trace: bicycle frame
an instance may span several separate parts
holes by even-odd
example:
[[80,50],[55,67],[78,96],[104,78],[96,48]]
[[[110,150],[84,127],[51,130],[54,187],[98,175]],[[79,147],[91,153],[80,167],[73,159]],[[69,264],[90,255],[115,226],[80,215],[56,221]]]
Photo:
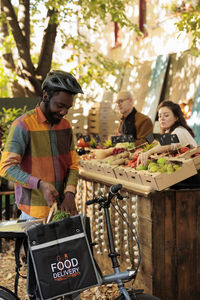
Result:
[[[144,300],[160,300],[160,299],[151,295],[145,294],[143,289],[131,290],[125,288],[124,283],[136,278],[137,273],[139,266],[139,262],[135,270],[131,270],[121,271],[117,256],[118,257],[121,254],[117,253],[114,245],[113,232],[111,222],[109,209],[111,204],[111,201],[114,196],[117,196],[117,199],[121,200],[128,197],[119,194],[118,192],[122,187],[121,183],[115,186],[111,186],[110,191],[108,197],[101,197],[90,200],[85,203],[88,205],[95,203],[99,204],[100,208],[104,209],[106,224],[107,235],[109,244],[109,252],[108,256],[111,260],[114,273],[103,276],[102,284],[106,285],[110,283],[114,283],[117,284],[120,295],[115,299],[122,300],[122,299],[129,300],[133,299]],[[9,290],[4,288],[5,287],[0,287],[0,298],[10,300],[14,300],[19,299],[16,294]],[[140,249],[136,234],[132,234],[134,235],[136,240],[139,252],[138,259],[140,262],[140,253],[139,249]],[[62,296],[62,298],[56,298],[65,300],[65,296]],[[126,223],[130,230],[129,225],[130,224],[126,222]],[[122,214],[118,214],[124,219]]]
[[[89,205],[96,202],[100,205],[100,207],[104,209],[105,216],[106,220],[106,225],[107,233],[109,244],[109,253],[108,255],[111,259],[114,272],[113,274],[105,275],[103,278],[103,284],[114,283],[116,283],[118,287],[120,294],[124,295],[124,299],[129,300],[131,300],[127,290],[124,286],[124,281],[126,280],[128,281],[132,279],[136,276],[136,272],[135,270],[125,271],[120,271],[120,266],[117,257],[119,255],[115,250],[114,242],[113,237],[113,232],[110,219],[110,215],[109,211],[112,196],[111,198],[106,199],[105,197],[101,197],[98,199],[94,199],[90,201],[87,202],[87,205]],[[117,195],[122,197],[122,196],[117,193]]]

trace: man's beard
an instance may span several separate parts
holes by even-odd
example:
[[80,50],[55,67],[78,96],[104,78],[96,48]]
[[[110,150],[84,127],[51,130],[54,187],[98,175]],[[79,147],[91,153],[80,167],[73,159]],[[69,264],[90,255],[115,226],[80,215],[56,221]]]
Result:
[[55,115],[59,116],[57,115],[59,114],[53,113],[50,109],[50,105],[49,101],[45,101],[44,104],[45,102],[45,115],[47,119],[51,125],[56,124],[57,124],[61,121],[62,117],[58,118],[55,118]]

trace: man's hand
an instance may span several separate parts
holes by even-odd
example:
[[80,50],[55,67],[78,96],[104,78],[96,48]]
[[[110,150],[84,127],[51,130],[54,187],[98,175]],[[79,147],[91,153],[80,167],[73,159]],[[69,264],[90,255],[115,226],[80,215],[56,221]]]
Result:
[[75,195],[73,193],[69,192],[65,192],[63,202],[62,200],[61,209],[63,211],[71,213],[69,214],[72,215],[77,215],[78,213],[75,202]]
[[55,188],[52,184],[45,182],[41,180],[39,184],[39,187],[42,191],[44,198],[46,201],[48,205],[49,206],[51,207],[52,206],[55,201],[56,203],[56,197],[60,196],[59,195],[58,191]]

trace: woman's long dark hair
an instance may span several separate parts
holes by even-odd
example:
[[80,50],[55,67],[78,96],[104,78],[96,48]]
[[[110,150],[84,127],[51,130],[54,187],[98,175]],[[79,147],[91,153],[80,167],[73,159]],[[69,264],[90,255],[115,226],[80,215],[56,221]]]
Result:
[[164,101],[160,103],[158,107],[158,112],[161,107],[167,107],[169,109],[173,112],[174,116],[178,118],[177,120],[172,126],[169,131],[169,133],[173,132],[173,130],[179,126],[181,126],[188,130],[192,137],[195,137],[195,135],[192,129],[188,126],[183,113],[179,105],[171,101]]

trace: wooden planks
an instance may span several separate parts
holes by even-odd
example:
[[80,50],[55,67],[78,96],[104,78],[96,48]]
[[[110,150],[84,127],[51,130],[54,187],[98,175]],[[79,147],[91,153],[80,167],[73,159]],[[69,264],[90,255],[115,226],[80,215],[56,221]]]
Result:
[[189,299],[194,300],[200,298],[200,291],[199,280],[200,278],[198,273],[200,268],[198,261],[199,254],[199,233],[197,230],[199,227],[199,215],[198,215],[200,203],[200,192],[177,192],[176,199],[176,217],[177,221],[176,232],[177,262],[177,277],[179,278],[177,287],[178,289],[178,299]]
[[[128,213],[131,214],[136,214],[137,228],[141,252],[141,264],[139,270],[138,275],[134,284],[134,288],[143,288],[146,293],[153,294],[163,300],[196,300],[200,299],[200,235],[200,189],[169,190],[150,192],[145,195],[129,189],[128,184],[123,185],[123,192],[128,192],[130,197],[136,197],[136,205],[128,200],[126,204]],[[119,228],[114,232],[119,233],[120,260],[122,268],[125,269],[127,265],[125,254],[126,249],[123,245],[127,242],[123,239],[125,233],[123,222],[119,221]],[[104,255],[102,247],[102,253],[96,253],[98,263],[103,262],[104,271],[107,273],[109,264],[109,259]],[[119,218],[115,216],[115,211],[111,212],[112,223],[115,228]],[[93,218],[96,223],[97,215],[96,211]],[[99,187],[95,187],[95,191],[99,191]],[[97,183],[101,185],[100,181],[96,180]],[[113,185],[113,180],[109,183]]]
[[152,235],[153,237],[152,242],[153,278],[153,288],[152,292],[154,294],[162,299],[176,299],[176,266],[175,259],[176,261],[175,247],[176,239],[175,235],[176,221],[174,211],[175,213],[175,194],[171,191],[167,191],[169,192],[157,193],[152,196],[152,224],[153,222]]
[[169,191],[153,194],[152,205],[152,254],[153,268],[152,272],[153,276],[153,286],[152,293],[164,300],[187,300],[185,299],[195,300],[200,298],[199,275],[200,264],[199,263],[199,249],[200,239],[199,235],[200,191],[189,190]]

